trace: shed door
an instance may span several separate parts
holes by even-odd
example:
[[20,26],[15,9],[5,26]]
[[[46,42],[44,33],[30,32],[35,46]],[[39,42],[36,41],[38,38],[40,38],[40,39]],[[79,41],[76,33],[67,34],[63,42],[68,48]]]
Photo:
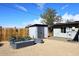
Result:
[[38,38],[44,38],[44,27],[38,27]]

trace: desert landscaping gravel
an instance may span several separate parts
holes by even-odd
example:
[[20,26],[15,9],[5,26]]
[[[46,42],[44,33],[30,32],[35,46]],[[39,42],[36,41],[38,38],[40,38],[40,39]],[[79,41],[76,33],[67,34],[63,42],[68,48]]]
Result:
[[79,56],[79,42],[74,43],[65,41],[62,41],[50,39],[44,39],[44,43],[40,44],[41,43],[34,45],[30,46],[18,49],[15,49],[11,48],[11,47],[8,41],[2,42],[3,44],[4,42],[3,46],[0,47],[0,56]]

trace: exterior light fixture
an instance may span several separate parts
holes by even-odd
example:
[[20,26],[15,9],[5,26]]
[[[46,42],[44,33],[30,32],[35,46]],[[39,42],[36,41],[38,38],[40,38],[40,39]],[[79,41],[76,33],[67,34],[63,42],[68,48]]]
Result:
[[75,27],[72,27],[72,31],[75,31]]

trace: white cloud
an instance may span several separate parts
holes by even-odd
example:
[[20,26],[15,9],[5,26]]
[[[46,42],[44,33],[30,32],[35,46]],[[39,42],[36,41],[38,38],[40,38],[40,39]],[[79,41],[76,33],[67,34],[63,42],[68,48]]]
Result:
[[61,17],[65,20],[69,19],[73,19],[73,15],[66,13]]
[[40,22],[44,19],[40,18],[37,18],[39,19],[33,19],[35,20],[31,23],[34,24],[43,24]]
[[19,25],[16,25],[17,28],[23,28],[27,26],[27,25],[38,24],[43,24],[41,22],[43,19],[39,17],[40,18],[35,19],[32,21],[27,22],[23,22]]
[[34,19],[33,21],[25,22],[21,25],[25,26],[29,25],[32,24],[30,25],[35,24],[43,24],[40,22],[44,19],[41,18],[37,18],[39,19]]
[[70,5],[64,5],[61,9],[63,10],[64,9],[68,7]]
[[45,9],[44,8],[45,3],[36,3],[37,7],[41,10]]
[[4,24],[0,26],[6,27],[7,29],[7,27],[10,28],[14,28],[14,27],[18,28],[22,28],[27,27],[25,26],[32,24],[30,25],[35,24],[43,24],[41,22],[43,19],[39,17],[40,18],[35,19],[32,21],[26,22],[28,21],[23,22],[19,25],[20,24],[8,24],[4,25]]
[[65,21],[68,19],[68,20],[79,21],[79,14],[72,15],[72,14],[65,13],[62,17],[64,22]]
[[23,11],[27,12],[27,9],[24,7],[20,5],[17,5],[16,3],[15,7]]

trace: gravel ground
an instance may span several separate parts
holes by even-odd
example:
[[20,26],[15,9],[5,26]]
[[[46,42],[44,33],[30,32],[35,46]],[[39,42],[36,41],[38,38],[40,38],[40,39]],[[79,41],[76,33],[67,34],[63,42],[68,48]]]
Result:
[[[54,40],[54,38],[49,38],[51,39],[44,39],[44,43],[42,44],[38,44],[31,46],[26,47],[18,49],[14,49],[10,47],[9,42],[6,41],[1,43],[5,43],[1,46],[0,47],[0,56],[79,56],[79,43],[78,42],[74,43],[65,41]],[[60,39],[62,38],[57,38]]]

